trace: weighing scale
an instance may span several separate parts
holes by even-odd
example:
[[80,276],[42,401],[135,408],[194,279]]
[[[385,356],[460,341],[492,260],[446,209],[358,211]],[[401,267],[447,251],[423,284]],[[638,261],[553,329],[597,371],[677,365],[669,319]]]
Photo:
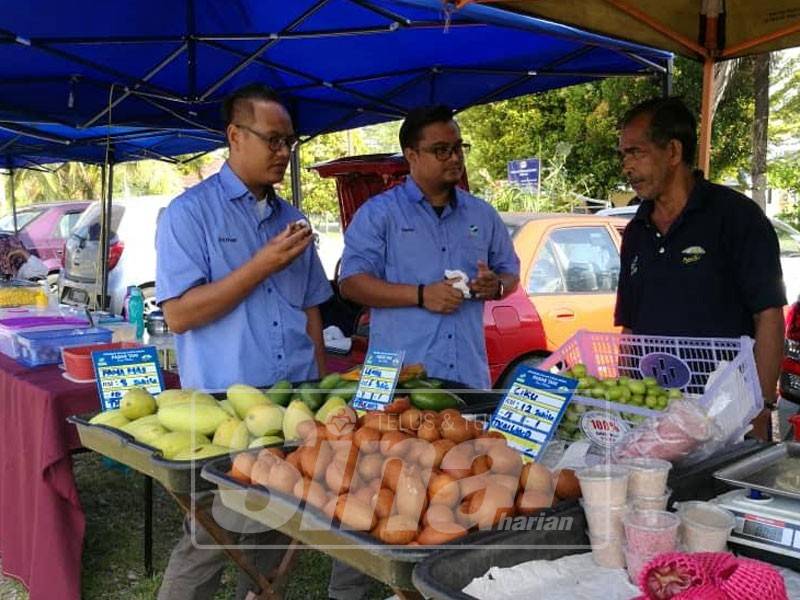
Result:
[[[794,475],[800,463],[800,442],[785,442],[770,447],[717,471],[714,476],[730,485],[741,488],[723,494],[710,501],[734,514],[736,523],[729,537],[729,544],[737,553],[789,568],[800,572],[800,488],[795,487]],[[793,484],[786,486],[787,477]]]

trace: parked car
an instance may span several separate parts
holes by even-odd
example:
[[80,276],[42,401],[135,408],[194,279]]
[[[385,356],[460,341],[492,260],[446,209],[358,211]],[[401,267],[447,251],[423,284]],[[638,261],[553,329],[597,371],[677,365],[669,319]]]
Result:
[[[110,308],[114,313],[121,313],[128,286],[135,285],[142,289],[145,300],[145,314],[149,313],[156,309],[155,298],[155,284],[156,262],[155,235],[158,218],[171,199],[167,196],[149,196],[116,200],[113,202],[109,240],[108,261],[109,274],[107,291]],[[63,268],[59,278],[59,296],[62,302],[75,305],[85,305],[99,298],[100,292],[98,260],[100,228],[100,203],[94,202],[83,212],[68,239],[65,247]]]
[[790,307],[787,313],[784,346],[784,357],[782,361],[779,380],[779,386],[780,396],[795,403],[800,404],[800,301],[796,300]]
[[[800,297],[800,232],[784,222],[776,218],[770,218],[778,238],[780,249],[780,258],[788,302],[793,302]],[[600,210],[597,215],[614,216],[630,220],[638,209],[638,206],[626,206]]]
[[[612,323],[619,271],[619,249],[625,220],[593,215],[510,213],[501,215],[511,235],[521,263],[520,284],[514,292],[500,301],[485,302],[484,327],[491,379],[495,386],[507,387],[512,373],[519,364],[535,365],[581,328],[604,331],[619,331]],[[370,197],[402,181],[409,170],[401,155],[376,155],[346,158],[314,166],[321,176],[336,177],[342,227],[346,228],[356,210]],[[353,350],[345,357],[337,357],[335,363],[338,368],[363,362],[368,338],[368,315],[364,311],[353,336]]]
[[[64,246],[69,234],[83,211],[90,205],[90,201],[74,201],[36,204],[27,206],[17,211],[17,236],[27,249],[40,258],[46,265],[50,274],[49,278],[52,284],[56,283],[62,260]],[[8,214],[0,218],[0,231],[14,232],[14,214]]]

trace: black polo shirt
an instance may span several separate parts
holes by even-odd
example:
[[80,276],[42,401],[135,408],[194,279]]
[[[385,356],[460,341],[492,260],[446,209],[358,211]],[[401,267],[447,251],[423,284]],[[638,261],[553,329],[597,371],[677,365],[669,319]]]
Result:
[[771,307],[782,307],[786,302],[782,278],[778,239],[770,222],[755,202],[732,189],[711,183],[698,174],[686,206],[664,236],[649,220],[654,206],[653,201],[644,201],[624,232],[621,253],[621,268],[615,315],[616,325],[630,328],[636,334],[700,337],[723,337],[754,336],[754,314]]

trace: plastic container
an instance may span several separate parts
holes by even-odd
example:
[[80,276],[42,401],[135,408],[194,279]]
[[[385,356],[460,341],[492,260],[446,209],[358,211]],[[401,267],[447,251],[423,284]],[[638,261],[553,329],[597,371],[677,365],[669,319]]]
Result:
[[585,513],[588,526],[591,534],[606,537],[610,536],[620,538],[624,538],[624,529],[622,518],[628,509],[628,505],[616,506],[606,506],[602,505],[596,506],[586,504],[581,498],[580,503]]
[[[742,416],[741,422],[746,423],[737,433],[742,436],[749,427],[749,422],[760,412],[763,402],[753,354],[753,340],[747,337],[733,338],[701,338],[630,335],[580,330],[545,359],[538,368],[548,371],[554,367],[561,371],[580,363],[586,366],[588,374],[602,379],[625,376],[635,379],[652,376],[664,387],[680,389],[684,395],[695,397],[703,408],[707,408],[719,392],[732,388],[741,393],[748,410],[747,414]],[[617,415],[632,426],[636,425],[636,416],[656,416],[661,412],[635,406],[575,395],[570,403],[604,409]],[[727,415],[719,415],[718,419],[730,421]],[[680,362],[679,369],[674,366],[674,358]],[[717,376],[709,378],[717,370]]]
[[680,504],[678,513],[682,524],[682,540],[687,552],[725,552],[728,538],[735,524],[735,517],[728,511],[711,503],[696,501],[688,501]]
[[628,503],[632,510],[649,510],[666,511],[672,491],[668,487],[666,492],[659,496],[648,497],[646,496],[629,496]]
[[643,554],[638,552],[632,551],[628,545],[624,543],[623,550],[629,578],[634,585],[638,585],[639,576],[643,568],[654,558],[658,556],[658,554],[652,555]]
[[55,314],[44,314],[38,315],[33,312],[25,311],[18,316],[5,315],[0,320],[0,352],[14,359],[19,356],[18,334],[36,331],[45,331],[57,329],[71,329],[88,325],[88,322],[84,319],[63,316]]
[[626,563],[623,546],[623,538],[612,536],[601,536],[590,532],[588,533],[590,541],[593,561],[599,566],[610,568],[625,568]]
[[676,551],[677,547],[680,519],[676,514],[664,511],[642,510],[634,510],[626,513],[623,517],[623,521],[625,532],[625,539],[630,551],[641,555],[652,556],[663,553]]
[[136,325],[125,321],[113,321],[101,323],[102,328],[109,329],[112,333],[112,342],[136,342]]
[[626,504],[629,473],[628,469],[622,465],[602,464],[576,471],[576,477],[578,478],[585,503],[591,506],[620,506]]
[[668,476],[672,465],[669,461],[653,458],[625,458],[619,462],[628,468],[630,472],[628,483],[628,496],[633,497],[658,497],[663,495],[666,490]]
[[94,379],[95,375],[92,360],[91,353],[96,351],[120,349],[139,347],[140,344],[133,342],[111,342],[113,343],[93,344],[84,346],[68,347],[62,349],[62,357],[67,373],[74,378],[78,380],[87,380]]
[[110,343],[112,334],[109,330],[101,328],[81,328],[79,329],[47,330],[22,333],[17,335],[19,350],[17,361],[26,366],[31,367],[53,364],[58,364],[61,360],[61,349],[65,347],[78,346],[100,343]]

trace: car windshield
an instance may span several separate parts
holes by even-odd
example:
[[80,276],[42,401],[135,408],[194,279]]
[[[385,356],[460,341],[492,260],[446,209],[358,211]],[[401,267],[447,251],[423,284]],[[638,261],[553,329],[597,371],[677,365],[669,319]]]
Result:
[[[17,213],[17,226],[18,230],[22,230],[37,217],[42,214],[45,210],[25,210]],[[0,230],[5,231],[14,231],[14,218],[13,214],[7,214],[0,218]]]
[[800,256],[800,232],[786,224],[776,219],[771,219],[772,223],[778,238],[781,256]]

